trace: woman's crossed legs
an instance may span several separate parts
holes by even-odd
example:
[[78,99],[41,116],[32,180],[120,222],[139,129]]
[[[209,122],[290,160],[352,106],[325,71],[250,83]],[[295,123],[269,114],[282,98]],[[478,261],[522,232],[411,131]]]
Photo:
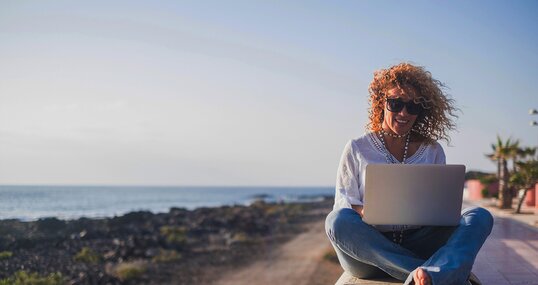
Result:
[[430,279],[432,285],[460,285],[466,282],[477,254],[485,240],[490,233],[493,225],[493,219],[490,213],[482,208],[471,208],[463,211],[459,225],[454,227],[424,227],[404,239],[401,245],[395,243],[373,227],[363,222],[361,217],[352,209],[341,209],[331,212],[326,219],[326,231],[335,249],[342,267],[351,274],[360,278],[369,278],[386,274],[403,281],[407,284],[411,284],[414,276],[425,274],[424,278]]

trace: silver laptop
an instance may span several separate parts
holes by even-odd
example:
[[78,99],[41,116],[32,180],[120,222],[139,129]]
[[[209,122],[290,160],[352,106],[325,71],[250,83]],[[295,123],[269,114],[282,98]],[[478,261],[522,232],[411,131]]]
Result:
[[427,165],[383,164],[371,164],[366,166],[364,208],[364,222],[373,225],[417,225],[454,226],[459,224],[461,212],[464,183],[465,165]]

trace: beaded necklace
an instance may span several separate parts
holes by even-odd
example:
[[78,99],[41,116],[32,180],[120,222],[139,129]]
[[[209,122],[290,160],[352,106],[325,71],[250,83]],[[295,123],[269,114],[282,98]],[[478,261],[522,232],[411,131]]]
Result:
[[[390,136],[396,138],[400,138],[404,136],[406,136],[406,141],[405,141],[403,158],[402,159],[401,164],[405,164],[406,159],[409,145],[410,137],[410,131],[406,134],[400,135],[395,135],[391,133],[389,133],[383,130],[381,130],[379,136],[380,140],[384,147],[385,148],[387,164],[388,163],[390,164],[399,163],[393,159],[392,156],[389,151],[384,138],[385,135]],[[397,234],[394,230],[393,232],[393,241],[398,244],[402,245],[404,229],[401,229],[399,235],[397,239]]]
[[387,132],[383,130],[379,131],[384,135],[385,135],[395,138],[402,138],[408,135],[411,132],[408,132],[404,134],[398,135],[400,134],[395,134],[391,132]]
[[410,139],[410,131],[406,134],[402,135],[394,135],[387,132],[381,129],[379,137],[387,153],[386,154],[387,163],[391,164],[392,163],[398,163],[392,159],[387,147],[384,137],[385,135],[390,136],[397,138],[402,138],[400,137],[406,136],[406,139],[404,147],[404,154],[402,159],[401,164],[405,164],[405,161],[407,157],[408,150]]

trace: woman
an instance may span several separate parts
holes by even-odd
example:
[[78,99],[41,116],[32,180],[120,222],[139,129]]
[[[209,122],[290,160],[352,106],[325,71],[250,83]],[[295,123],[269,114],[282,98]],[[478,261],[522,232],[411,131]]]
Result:
[[452,227],[414,226],[403,225],[385,226],[368,225],[362,221],[362,211],[366,166],[370,163],[446,164],[444,152],[438,140],[450,141],[447,132],[456,128],[453,121],[455,109],[453,100],[448,98],[443,91],[444,85],[423,68],[406,63],[402,63],[376,72],[369,88],[370,102],[368,133],[346,144],[339,167],[337,177],[334,209],[326,218],[326,231],[335,249],[341,265],[348,272],[358,278],[368,278],[383,274],[388,274],[408,284],[458,285],[468,284],[472,266],[480,248],[490,233],[493,225],[493,219],[490,213],[481,207],[463,210],[459,226]]

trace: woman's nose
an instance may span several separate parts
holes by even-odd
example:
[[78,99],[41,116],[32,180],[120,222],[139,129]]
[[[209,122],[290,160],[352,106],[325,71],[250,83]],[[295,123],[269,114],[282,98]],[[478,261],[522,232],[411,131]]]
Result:
[[407,108],[405,105],[399,113],[398,111],[398,114],[404,116],[409,115],[408,111],[407,113]]

